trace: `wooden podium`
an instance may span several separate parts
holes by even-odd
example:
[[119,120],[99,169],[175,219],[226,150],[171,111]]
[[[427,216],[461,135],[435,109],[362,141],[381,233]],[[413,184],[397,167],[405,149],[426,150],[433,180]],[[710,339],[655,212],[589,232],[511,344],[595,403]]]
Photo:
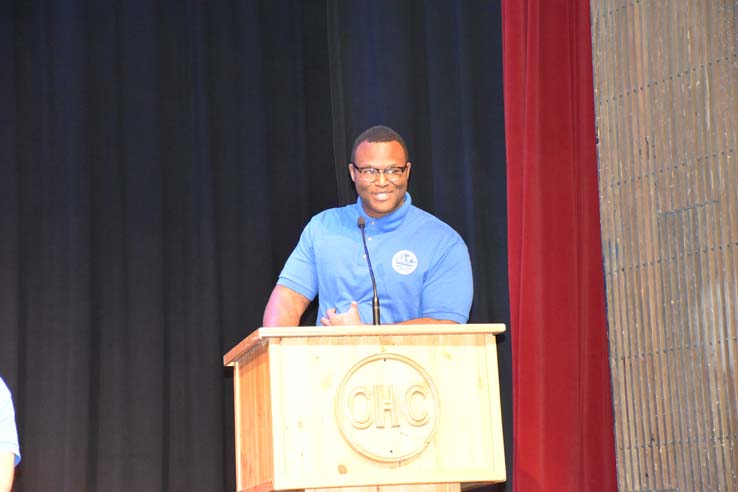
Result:
[[287,490],[376,491],[453,491],[505,480],[505,470],[495,335],[505,330],[502,324],[473,324],[465,325],[416,325],[329,327],[259,328],[224,356],[224,363],[234,368],[237,492],[266,492]]

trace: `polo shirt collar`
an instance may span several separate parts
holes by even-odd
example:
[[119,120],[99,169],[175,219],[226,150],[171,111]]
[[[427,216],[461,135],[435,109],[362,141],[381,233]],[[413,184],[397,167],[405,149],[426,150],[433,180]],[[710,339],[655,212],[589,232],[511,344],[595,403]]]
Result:
[[364,211],[362,202],[359,196],[355,205],[355,206],[359,215],[363,216],[365,218],[367,225],[372,225],[377,228],[377,232],[382,233],[391,231],[397,228],[401,225],[408,213],[412,202],[410,194],[406,191],[403,205],[398,209],[390,214],[380,218],[373,218],[368,216]]

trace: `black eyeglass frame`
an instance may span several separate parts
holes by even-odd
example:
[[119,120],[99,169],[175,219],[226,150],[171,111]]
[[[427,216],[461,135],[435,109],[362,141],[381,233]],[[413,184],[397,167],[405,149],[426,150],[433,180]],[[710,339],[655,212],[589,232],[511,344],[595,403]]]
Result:
[[353,168],[358,171],[362,178],[369,181],[374,181],[378,179],[380,175],[384,175],[389,180],[395,180],[403,176],[408,167],[409,161],[403,166],[396,166],[383,169],[379,169],[371,167],[359,167],[353,163],[350,163]]

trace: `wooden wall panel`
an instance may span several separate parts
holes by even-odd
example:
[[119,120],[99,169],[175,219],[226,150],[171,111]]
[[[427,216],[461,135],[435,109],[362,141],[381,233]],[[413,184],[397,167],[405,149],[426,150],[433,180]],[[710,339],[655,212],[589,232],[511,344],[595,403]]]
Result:
[[592,30],[604,269],[606,277],[619,491],[738,491],[738,240],[738,164],[736,160],[738,120],[737,0],[591,0]]

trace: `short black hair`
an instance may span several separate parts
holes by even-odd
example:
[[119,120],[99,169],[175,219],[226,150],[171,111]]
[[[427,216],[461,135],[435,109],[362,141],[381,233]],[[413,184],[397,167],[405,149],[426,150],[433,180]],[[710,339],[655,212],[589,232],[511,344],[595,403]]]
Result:
[[355,163],[355,153],[358,146],[363,142],[391,142],[396,141],[401,145],[405,153],[405,160],[408,161],[409,157],[407,147],[401,135],[391,128],[383,125],[377,125],[369,128],[362,132],[354,141],[351,153],[351,163]]

